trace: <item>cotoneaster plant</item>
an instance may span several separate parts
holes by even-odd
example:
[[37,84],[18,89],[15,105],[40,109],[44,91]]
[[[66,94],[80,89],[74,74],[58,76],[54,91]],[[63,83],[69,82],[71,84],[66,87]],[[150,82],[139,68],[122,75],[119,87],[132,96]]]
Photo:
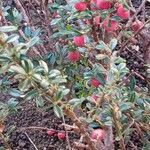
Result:
[[[102,140],[95,140],[99,142],[110,138],[111,134],[107,134],[110,130],[115,128],[114,138],[113,135],[108,143],[113,147],[114,140],[119,141],[120,149],[126,149],[125,146],[127,138],[131,132],[128,132],[126,126],[128,126],[125,120],[129,119],[126,112],[130,112],[132,117],[136,114],[132,113],[137,110],[136,106],[140,95],[135,91],[135,79],[130,78],[130,83],[124,84],[124,77],[130,72],[126,67],[126,63],[122,58],[118,57],[114,51],[117,45],[122,40],[116,37],[122,32],[125,32],[132,29],[133,31],[142,27],[131,27],[126,29],[122,23],[126,21],[127,22],[131,15],[130,11],[130,7],[127,3],[122,1],[96,0],[87,0],[79,1],[72,1],[66,6],[61,6],[61,10],[57,9],[57,13],[61,14],[64,13],[67,21],[63,22],[64,16],[60,16],[59,20],[55,19],[52,21],[52,25],[55,31],[58,30],[53,35],[54,38],[66,37],[68,40],[68,46],[64,45],[65,50],[72,54],[74,52],[79,52],[81,57],[75,61],[74,64],[68,65],[66,61],[62,62],[63,65],[67,65],[66,72],[68,76],[68,80],[74,85],[70,86],[74,94],[70,96],[70,103],[74,111],[79,111],[78,107],[82,108],[80,119],[94,129],[91,133],[91,138]],[[65,26],[59,26],[60,22]],[[101,138],[96,138],[97,136],[103,137]],[[75,8],[80,6],[81,9]],[[132,26],[136,26],[134,22]],[[71,62],[74,62],[71,60],[67,59]],[[67,11],[65,7],[69,9]]]
[[[81,1],[73,0],[72,2],[68,1],[67,5],[61,5],[57,10],[57,17],[51,21],[54,32],[52,37],[57,39],[64,38],[65,40],[65,44],[56,44],[56,50],[55,55],[50,55],[49,60],[53,62],[49,64],[41,58],[36,61],[27,56],[27,51],[40,41],[39,37],[37,36],[32,37],[27,43],[19,41],[20,36],[6,33],[8,32],[12,33],[14,31],[17,33],[18,27],[16,26],[6,26],[0,27],[0,64],[0,71],[3,75],[8,72],[12,74],[18,86],[11,94],[16,95],[28,100],[33,100],[37,102],[43,102],[41,107],[48,106],[53,109],[57,117],[63,118],[66,117],[71,119],[72,123],[73,124],[68,126],[79,135],[80,139],[74,143],[77,148],[85,148],[90,150],[109,149],[114,148],[114,143],[118,141],[120,149],[125,150],[127,142],[133,131],[148,125],[148,119],[147,115],[149,104],[148,102],[149,98],[144,90],[136,91],[136,82],[134,77],[127,76],[129,72],[125,60],[118,56],[115,50],[117,45],[121,40],[117,38],[123,27],[122,20],[127,21],[128,17],[122,18],[122,12],[129,14],[129,6],[119,1],[119,7],[114,7],[118,1],[98,0],[86,0]],[[48,136],[52,136],[57,135],[58,139],[62,140],[67,139],[66,132],[60,132],[54,133],[51,131],[47,131]],[[95,17],[100,17],[100,21],[99,25],[95,24]],[[55,57],[56,61],[53,61]]]

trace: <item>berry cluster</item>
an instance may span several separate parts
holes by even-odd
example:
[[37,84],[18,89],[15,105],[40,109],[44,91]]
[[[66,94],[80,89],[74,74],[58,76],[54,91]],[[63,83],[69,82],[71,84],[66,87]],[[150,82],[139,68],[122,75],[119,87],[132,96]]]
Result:
[[47,133],[49,136],[57,136],[59,138],[57,139],[64,140],[66,136],[64,132],[58,132],[54,130],[48,130]]

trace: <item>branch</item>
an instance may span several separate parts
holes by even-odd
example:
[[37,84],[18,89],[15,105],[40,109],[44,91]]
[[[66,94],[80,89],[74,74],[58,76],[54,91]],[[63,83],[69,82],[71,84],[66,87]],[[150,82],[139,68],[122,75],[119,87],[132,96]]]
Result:
[[24,135],[25,134],[32,145],[34,146],[35,150],[39,150],[38,149],[31,139],[25,131]]
[[[78,127],[81,134],[81,136],[82,134],[89,147],[89,150],[97,150],[97,149],[94,143],[90,137],[89,133],[86,131],[86,127],[84,125],[80,120],[81,119],[78,119],[76,115],[69,106],[70,105],[63,105],[63,104],[60,100],[57,104],[58,106],[62,108],[63,113],[66,114],[67,117],[71,119],[74,124]],[[48,90],[46,94],[50,96],[50,98],[51,96],[54,102],[55,100],[55,98],[53,94],[54,94],[56,89],[54,88],[53,90],[52,88]]]

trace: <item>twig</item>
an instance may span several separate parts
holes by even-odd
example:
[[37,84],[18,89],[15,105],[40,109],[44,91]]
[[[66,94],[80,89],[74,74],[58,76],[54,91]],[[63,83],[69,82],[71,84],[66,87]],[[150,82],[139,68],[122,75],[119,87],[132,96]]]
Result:
[[6,150],[12,150],[10,146],[7,141],[6,141],[4,136],[3,133],[0,132],[0,137],[3,142],[4,146],[8,149]]
[[142,62],[144,62],[144,60],[138,56],[135,52],[131,50],[127,47],[125,48],[131,53]]
[[142,22],[145,23],[146,12],[145,9],[145,5],[144,3],[142,10]]
[[27,137],[31,144],[34,146],[35,150],[39,150],[38,149],[31,139],[25,131],[24,133]]
[[145,4],[147,0],[143,0],[141,4],[134,15],[130,18],[126,26],[127,28],[130,27],[131,24],[138,14],[142,9]]
[[122,128],[122,125],[118,117],[116,116],[118,116],[117,113],[118,113],[117,110],[118,112],[116,104],[112,102],[114,101],[110,100],[110,107],[111,111],[114,124],[114,125],[116,129],[116,133],[119,138],[120,138],[119,142],[120,148],[122,150],[126,150],[125,145],[124,139],[122,134],[122,130],[121,132]]
[[141,28],[134,34],[126,41],[123,43],[121,47],[118,51],[118,53],[119,53],[124,50],[124,49],[128,43],[131,43],[129,42],[133,39],[132,38],[136,37],[145,26],[147,24],[150,22],[150,20],[147,20],[142,28]]
[[[67,140],[69,150],[71,150],[71,146],[69,138],[68,133],[66,126],[64,126],[65,131],[66,135],[66,142]],[[64,115],[62,115],[62,119],[64,124],[66,124],[65,120]]]
[[73,125],[72,126],[67,124],[64,124],[63,122],[62,126],[66,127],[67,130],[73,130],[78,133],[79,133],[79,128]]
[[141,75],[135,71],[133,71],[133,75],[135,75],[141,79],[144,80],[146,79]]
[[135,149],[133,150],[138,150],[137,145],[136,147],[132,141],[130,141],[131,146]]
[[78,149],[83,150],[88,149],[88,146],[84,144],[78,142],[74,142],[74,144]]

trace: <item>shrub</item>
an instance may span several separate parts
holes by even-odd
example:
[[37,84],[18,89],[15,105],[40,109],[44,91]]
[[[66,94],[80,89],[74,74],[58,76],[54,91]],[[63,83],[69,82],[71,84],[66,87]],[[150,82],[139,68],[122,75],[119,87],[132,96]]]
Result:
[[[55,114],[59,117],[69,117],[80,135],[84,139],[79,141],[78,147],[81,143],[90,150],[98,149],[109,146],[114,148],[114,141],[119,141],[120,149],[124,150],[126,142],[129,140],[129,136],[136,127],[141,128],[149,123],[147,114],[149,105],[148,101],[149,99],[145,90],[136,91],[136,82],[134,77],[128,76],[129,71],[126,65],[126,61],[117,55],[115,50],[121,39],[116,38],[123,29],[122,19],[129,19],[129,11],[124,6],[128,7],[128,4],[122,4],[115,8],[116,2],[114,1],[87,1],[76,3],[76,1],[61,6],[57,8],[57,17],[52,20],[51,24],[53,27],[54,33],[52,37],[57,39],[64,38],[67,42],[64,44],[56,43],[56,51],[48,55],[47,60],[40,58],[36,61],[27,55],[27,51],[40,41],[40,40],[37,34],[32,37],[28,43],[20,42],[20,37],[17,33],[19,27],[15,26],[6,26],[0,27],[0,62],[1,66],[0,71],[3,75],[10,73],[18,84],[17,88],[11,91],[12,96],[18,95],[25,99],[33,99],[37,102],[42,102],[42,107],[46,103],[53,107]],[[100,137],[104,142],[100,140],[92,141],[91,130],[93,130],[101,132],[105,131],[105,137]],[[58,133],[58,139],[65,139],[65,133]],[[95,24],[95,17],[100,17],[100,22]],[[78,118],[76,112],[80,112],[81,116]],[[7,34],[7,32],[12,32],[15,31],[15,34]],[[51,3],[50,9],[53,5]],[[115,134],[113,136],[113,129]]]

